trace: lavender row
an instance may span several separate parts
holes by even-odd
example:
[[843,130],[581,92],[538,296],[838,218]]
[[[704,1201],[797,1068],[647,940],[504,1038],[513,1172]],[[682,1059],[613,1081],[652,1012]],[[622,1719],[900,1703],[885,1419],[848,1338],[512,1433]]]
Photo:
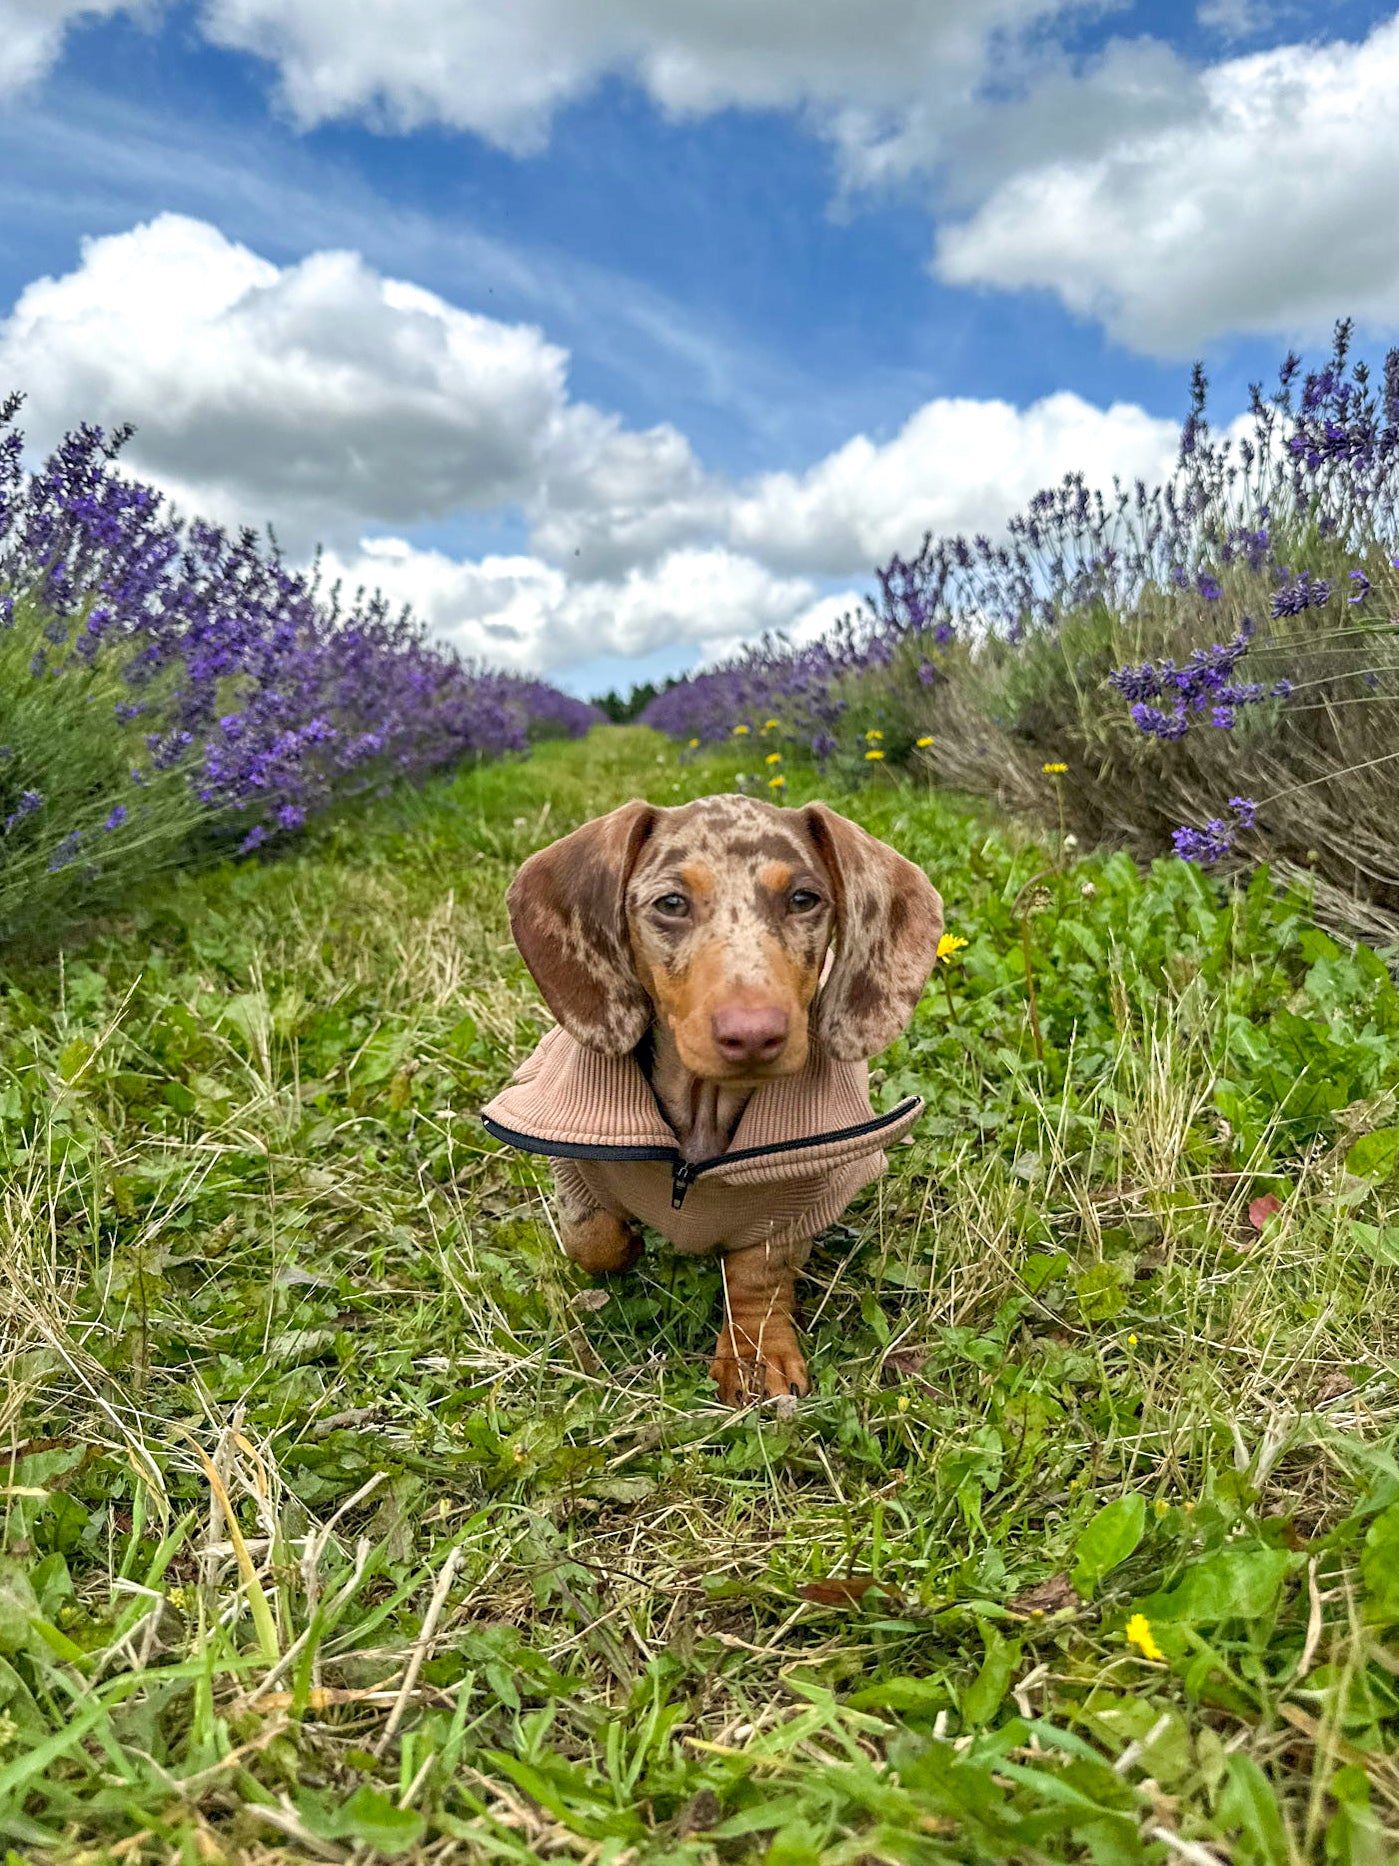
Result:
[[[1024,804],[1045,759],[1070,758],[1072,796],[1088,829],[1211,863],[1244,849],[1326,862],[1325,838],[1340,840],[1341,786],[1354,769],[1383,770],[1361,786],[1377,819],[1334,860],[1374,870],[1383,814],[1399,807],[1399,762],[1388,762],[1399,690],[1399,517],[1399,349],[1390,352],[1378,377],[1352,356],[1350,324],[1341,323],[1330,358],[1309,372],[1289,353],[1271,394],[1255,385],[1246,433],[1229,438],[1211,432],[1203,372],[1196,368],[1175,471],[1155,487],[1140,481],[1101,493],[1076,474],[1034,497],[998,537],[927,537],[914,557],[896,556],[877,573],[877,592],[826,641],[797,649],[775,638],[658,696],[643,717],[678,738],[704,741],[776,723],[793,749],[854,768],[868,730],[879,729],[890,763],[912,758],[946,780]],[[1380,880],[1399,906],[1399,876],[1390,857]],[[1308,787],[1307,814],[1287,797]],[[1173,832],[1163,813],[1179,808]]]
[[[325,587],[319,571],[297,572],[255,534],[176,518],[158,491],[120,472],[116,459],[130,432],[79,426],[36,471],[25,471],[16,395],[0,408],[0,645],[9,677],[0,705],[0,736],[26,743],[0,743],[0,857],[43,856],[45,871],[108,859],[121,836],[137,834],[165,777],[174,773],[198,807],[201,822],[246,852],[297,830],[313,815],[347,794],[464,760],[522,751],[537,736],[579,735],[600,717],[596,709],[535,681],[465,663],[379,594]],[[131,756],[118,775],[103,767],[100,800],[84,793],[76,822],[67,784],[40,782],[44,718],[85,703],[89,741],[118,733]]]

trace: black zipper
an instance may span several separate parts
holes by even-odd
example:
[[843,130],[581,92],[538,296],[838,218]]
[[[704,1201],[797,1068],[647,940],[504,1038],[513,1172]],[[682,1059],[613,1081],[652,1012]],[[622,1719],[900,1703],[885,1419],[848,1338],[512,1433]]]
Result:
[[736,1150],[696,1162],[685,1161],[676,1148],[657,1146],[635,1146],[549,1141],[505,1127],[487,1115],[481,1117],[484,1126],[495,1139],[524,1151],[559,1158],[662,1162],[672,1165],[672,1209],[680,1210],[690,1187],[699,1176],[717,1167],[862,1137],[898,1123],[920,1099],[911,1095],[888,1114],[872,1117],[869,1121],[832,1132],[773,1143],[768,1146]]

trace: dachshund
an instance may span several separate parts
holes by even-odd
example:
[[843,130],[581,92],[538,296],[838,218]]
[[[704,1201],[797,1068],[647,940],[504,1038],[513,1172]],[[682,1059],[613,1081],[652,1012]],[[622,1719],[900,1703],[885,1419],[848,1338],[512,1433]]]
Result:
[[907,1133],[923,1110],[916,1096],[879,1115],[868,1101],[868,1063],[905,1029],[934,966],[943,923],[941,898],[920,867],[822,803],[782,808],[734,793],[667,808],[633,800],[528,858],[506,896],[513,937],[557,1024],[482,1117],[501,1142],[552,1156],[562,1249],[588,1273],[626,1270],[641,1252],[640,1224],[663,1233],[680,1252],[722,1254],[726,1308],[711,1369],[724,1404],[809,1391],[808,1373],[793,1323],[794,1281],[813,1240],[886,1165],[884,1148]]

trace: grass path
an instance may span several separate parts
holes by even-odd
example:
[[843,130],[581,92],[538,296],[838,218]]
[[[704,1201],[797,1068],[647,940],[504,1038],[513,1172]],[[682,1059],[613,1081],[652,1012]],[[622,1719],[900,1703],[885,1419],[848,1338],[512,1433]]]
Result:
[[[802,1290],[815,1392],[793,1417],[720,1412],[704,1372],[716,1322],[716,1270],[653,1252],[625,1282],[592,1289],[559,1254],[539,1163],[495,1150],[473,1115],[539,1034],[543,1013],[504,928],[503,885],[528,850],[635,793],[665,802],[734,784],[739,756],[685,762],[650,733],[612,729],[345,815],[290,859],[181,879],[61,959],[0,979],[0,1246],[9,1459],[0,1578],[0,1835],[20,1858],[695,1861],[1384,1861],[1399,1849],[1399,1212],[1399,998],[1375,955],[1338,948],[1263,883],[1230,900],[1175,862],[1144,878],[1119,857],[1072,868],[940,800],[888,786],[835,801],[926,864],[966,945],[878,1073],[877,1095],[925,1092],[931,1109],[915,1141],[816,1252]],[[1025,941],[1037,986],[1043,1059],[1026,1018]]]

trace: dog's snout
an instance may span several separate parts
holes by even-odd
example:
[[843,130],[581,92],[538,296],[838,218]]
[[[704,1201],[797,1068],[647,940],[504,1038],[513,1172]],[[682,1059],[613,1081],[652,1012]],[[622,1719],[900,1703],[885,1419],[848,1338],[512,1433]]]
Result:
[[712,1032],[716,1047],[725,1060],[734,1063],[752,1062],[767,1063],[775,1061],[786,1045],[790,1027],[789,1013],[779,1006],[757,1007],[727,1006],[714,1011],[711,1022]]

